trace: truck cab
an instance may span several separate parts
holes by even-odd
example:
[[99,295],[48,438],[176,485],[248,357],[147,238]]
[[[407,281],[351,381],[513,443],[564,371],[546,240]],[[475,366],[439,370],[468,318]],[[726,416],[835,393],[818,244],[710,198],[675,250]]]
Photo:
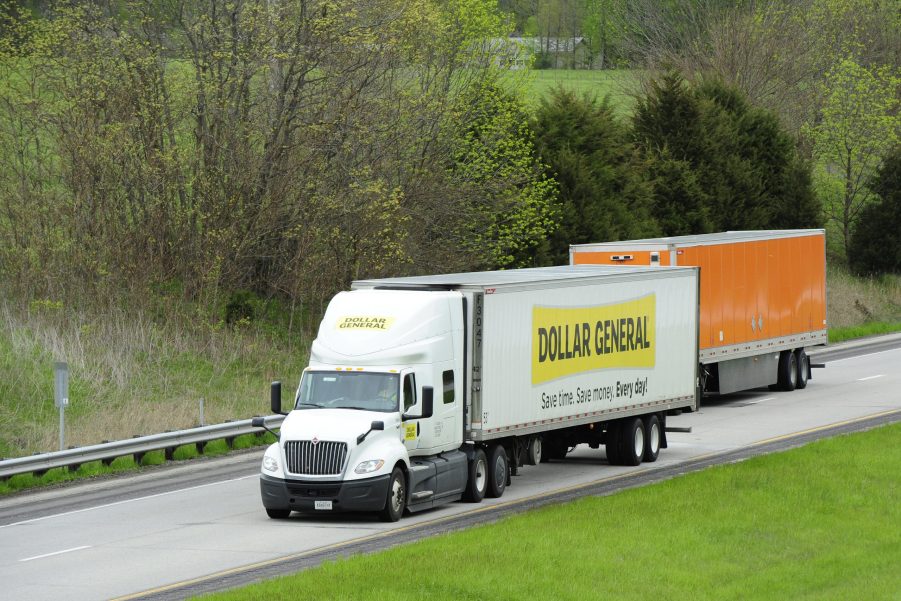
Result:
[[[459,393],[463,375],[464,304],[461,292],[359,290],[339,293],[329,305],[311,350],[310,364],[302,374],[292,408],[282,425],[279,442],[267,448],[260,477],[263,503],[271,518],[286,517],[292,511],[378,511],[389,522],[398,519],[405,508],[418,509],[460,498],[466,485],[467,457],[460,449],[463,442],[463,395]],[[273,400],[274,410],[280,409],[281,398]]]

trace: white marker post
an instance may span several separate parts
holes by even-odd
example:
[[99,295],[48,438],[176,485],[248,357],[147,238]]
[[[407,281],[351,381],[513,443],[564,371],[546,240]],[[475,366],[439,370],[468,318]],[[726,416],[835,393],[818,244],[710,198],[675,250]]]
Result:
[[54,398],[56,407],[59,408],[60,421],[59,432],[59,451],[65,450],[65,409],[68,405],[69,401],[68,394],[68,367],[66,362],[54,362]]

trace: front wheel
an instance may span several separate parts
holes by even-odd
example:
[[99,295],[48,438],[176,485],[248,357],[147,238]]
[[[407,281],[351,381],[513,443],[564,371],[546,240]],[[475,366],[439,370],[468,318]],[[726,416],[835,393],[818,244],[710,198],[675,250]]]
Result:
[[385,505],[380,514],[381,521],[390,522],[397,522],[401,517],[405,508],[406,502],[406,490],[404,474],[400,468],[395,467],[392,472],[387,496]]

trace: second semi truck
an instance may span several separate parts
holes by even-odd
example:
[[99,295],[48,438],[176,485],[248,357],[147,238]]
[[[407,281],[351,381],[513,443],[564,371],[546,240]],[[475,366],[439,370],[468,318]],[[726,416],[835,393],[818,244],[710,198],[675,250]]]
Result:
[[768,385],[786,391],[805,387],[812,372],[806,349],[827,343],[825,236],[823,229],[805,230],[738,231],[688,236],[576,245],[571,246],[570,258],[573,265],[603,264],[629,266],[697,266],[700,270],[699,360],[701,364],[701,384],[703,392],[724,394]]

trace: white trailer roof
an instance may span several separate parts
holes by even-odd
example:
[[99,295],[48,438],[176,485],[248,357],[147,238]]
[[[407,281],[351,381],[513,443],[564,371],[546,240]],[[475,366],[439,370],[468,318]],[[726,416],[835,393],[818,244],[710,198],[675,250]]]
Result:
[[352,289],[381,287],[421,289],[425,288],[452,289],[472,287],[501,287],[594,279],[601,277],[630,277],[637,278],[646,277],[650,274],[663,275],[667,272],[671,275],[678,275],[674,272],[688,271],[694,268],[605,265],[562,266],[448,274],[389,278],[353,281]]

